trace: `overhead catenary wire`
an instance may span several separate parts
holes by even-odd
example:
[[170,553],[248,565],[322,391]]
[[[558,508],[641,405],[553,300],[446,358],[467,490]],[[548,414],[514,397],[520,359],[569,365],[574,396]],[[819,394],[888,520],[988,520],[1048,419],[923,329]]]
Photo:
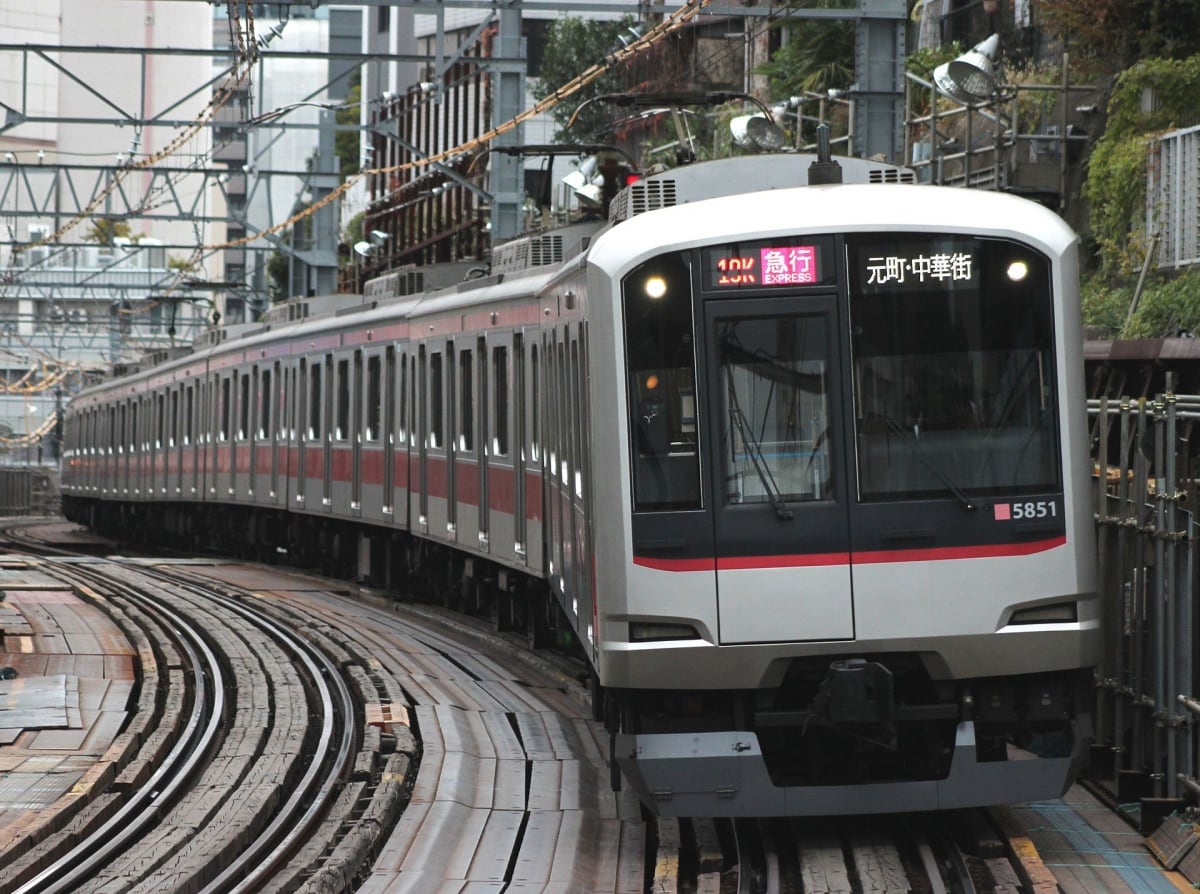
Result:
[[476,151],[528,120],[551,109],[603,75],[613,66],[634,58],[694,18],[710,4],[711,0],[696,0],[676,10],[635,41],[615,51],[513,118],[462,144],[422,158],[395,165],[365,169],[352,176],[320,199],[285,220],[245,237],[204,247],[207,251],[243,246],[259,238],[281,232],[308,217],[345,194],[359,181],[366,177],[395,174],[440,163],[459,155]]

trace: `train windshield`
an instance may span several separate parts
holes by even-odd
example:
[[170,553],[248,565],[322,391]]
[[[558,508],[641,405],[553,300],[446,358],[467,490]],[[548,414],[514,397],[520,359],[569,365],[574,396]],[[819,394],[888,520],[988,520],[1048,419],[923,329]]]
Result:
[[665,255],[637,268],[624,282],[625,327],[632,448],[634,499],[636,511],[664,511],[698,509],[702,507],[697,426],[695,352],[693,329],[691,270],[680,255]]
[[823,317],[778,317],[729,319],[720,323],[717,331],[721,373],[718,418],[721,434],[721,454],[724,503],[771,502],[781,518],[789,517],[787,502],[795,500],[821,500],[829,490],[829,469],[826,439],[828,411],[827,363]]
[[1058,436],[1055,395],[1054,336],[1049,265],[1043,257],[1017,242],[945,236],[898,237],[894,235],[848,237],[855,426],[859,495],[864,501],[973,496],[1044,492],[1059,489]]

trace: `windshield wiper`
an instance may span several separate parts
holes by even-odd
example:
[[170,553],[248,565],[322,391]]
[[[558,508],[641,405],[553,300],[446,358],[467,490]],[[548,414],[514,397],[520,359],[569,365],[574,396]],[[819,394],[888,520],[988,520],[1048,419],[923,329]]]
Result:
[[763,456],[761,445],[751,428],[740,406],[733,377],[733,367],[725,363],[730,404],[730,418],[740,435],[753,466],[778,518],[783,521],[792,520],[793,514],[784,501],[780,491]]
[[966,493],[938,468],[926,452],[924,447],[916,433],[910,431],[890,416],[884,416],[885,423],[889,428],[915,447],[915,454],[922,463],[950,492],[968,510],[975,510],[978,506]]

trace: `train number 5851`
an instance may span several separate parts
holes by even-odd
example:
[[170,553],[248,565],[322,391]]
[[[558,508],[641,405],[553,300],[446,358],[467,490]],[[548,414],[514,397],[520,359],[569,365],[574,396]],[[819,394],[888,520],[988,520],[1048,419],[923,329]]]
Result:
[[1021,520],[1049,518],[1057,517],[1057,502],[1052,500],[1036,501],[1016,502],[1012,503],[1011,516],[1013,520]]

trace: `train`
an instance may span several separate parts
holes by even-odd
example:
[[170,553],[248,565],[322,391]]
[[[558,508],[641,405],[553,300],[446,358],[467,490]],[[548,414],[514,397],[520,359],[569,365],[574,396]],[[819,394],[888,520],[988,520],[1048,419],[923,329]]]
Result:
[[126,539],[313,564],[325,571],[477,613],[539,645],[572,646],[585,656],[595,716],[607,732],[614,787],[631,786],[648,810],[660,816],[802,816],[947,809],[1059,797],[1083,764],[1091,738],[1091,708],[1101,642],[1078,286],[1078,238],[1055,213],[1015,195],[919,184],[906,167],[794,152],[718,159],[645,174],[613,189],[606,214],[523,235],[494,249],[488,266],[398,269],[356,294],[293,299],[253,323],[212,329],[192,346],[147,357],[73,398],[64,416],[63,503],[67,518]]

